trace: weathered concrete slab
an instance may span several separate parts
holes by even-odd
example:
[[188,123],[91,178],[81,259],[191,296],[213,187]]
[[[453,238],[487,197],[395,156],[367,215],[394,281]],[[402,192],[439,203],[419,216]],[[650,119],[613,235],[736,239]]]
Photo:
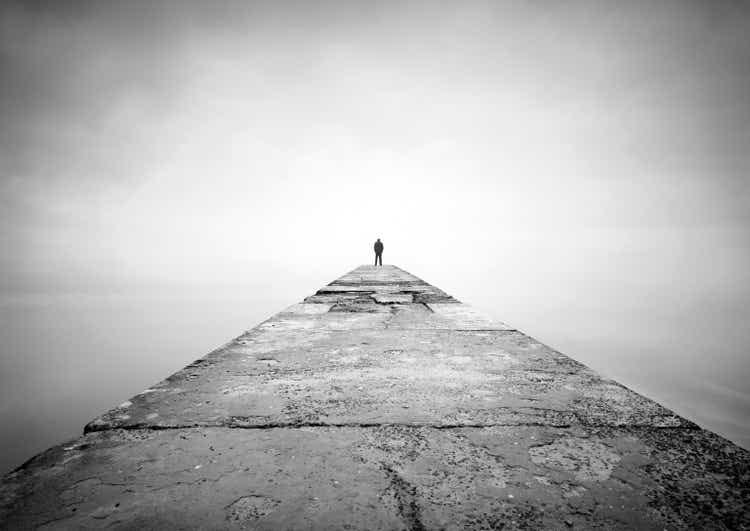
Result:
[[[339,303],[350,301],[370,303],[371,298],[382,304],[401,302],[406,304],[417,303],[423,304],[432,303],[457,303],[458,301],[441,290],[408,273],[393,266],[380,267],[376,272],[373,266],[372,271],[365,269],[369,266],[364,266],[354,270],[317,291],[314,295],[307,298],[304,302],[328,302]],[[390,301],[385,300],[390,297]]]
[[430,303],[425,305],[436,314],[453,322],[459,329],[474,330],[512,330],[513,328],[501,322],[492,319],[468,305],[464,304],[434,303]]
[[409,304],[414,303],[413,294],[409,293],[405,294],[401,293],[393,294],[376,293],[370,296],[379,304]]
[[298,303],[287,308],[280,313],[287,313],[303,315],[316,315],[329,312],[333,304],[319,303]]
[[2,486],[5,528],[224,529],[552,529],[577,528],[630,529],[741,529],[747,524],[746,493],[736,487],[748,481],[747,453],[703,430],[624,428],[563,429],[541,426],[436,429],[431,427],[378,426],[367,428],[276,428],[257,430],[207,428],[168,430],[111,431],[88,434],[84,439],[48,450],[23,468],[6,477]]
[[170,427],[199,425],[208,426],[255,426],[315,424],[342,425],[404,423],[442,426],[463,425],[514,425],[537,423],[563,426],[572,424],[678,426],[688,422],[662,407],[613,382],[603,380],[593,372],[518,332],[491,331],[476,333],[445,330],[352,330],[347,333],[322,328],[299,343],[299,333],[289,342],[290,329],[257,329],[248,333],[89,424],[88,430],[149,426]]
[[750,457],[749,453],[525,335],[482,314],[399,268],[363,266],[89,423],[82,438],[46,451],[4,478],[0,491],[1,528],[230,529],[570,529],[749,529]]

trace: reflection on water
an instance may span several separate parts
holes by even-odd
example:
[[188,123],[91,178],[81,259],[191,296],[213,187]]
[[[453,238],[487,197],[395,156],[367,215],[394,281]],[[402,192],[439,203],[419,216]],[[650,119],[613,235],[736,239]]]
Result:
[[[0,448],[0,473],[8,471],[35,454],[56,443],[80,435],[84,424],[100,413],[134,395],[312,291],[297,285],[243,294],[226,293],[210,296],[172,294],[159,296],[117,295],[17,296],[0,298]],[[742,311],[721,318],[727,329],[706,328],[692,309],[677,307],[654,308],[644,323],[645,316],[623,310],[609,311],[560,299],[558,309],[541,289],[538,301],[506,295],[500,306],[497,292],[465,284],[455,294],[588,365],[746,447],[750,447],[750,399],[747,392],[748,367],[742,347],[749,343]]]

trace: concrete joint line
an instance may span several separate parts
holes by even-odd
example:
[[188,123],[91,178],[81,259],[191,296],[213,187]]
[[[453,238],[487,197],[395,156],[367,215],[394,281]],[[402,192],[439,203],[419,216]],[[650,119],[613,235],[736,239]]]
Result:
[[593,423],[557,423],[535,422],[507,423],[475,423],[439,424],[417,423],[325,423],[320,422],[286,423],[248,424],[226,422],[228,423],[205,423],[165,425],[150,425],[138,424],[119,426],[87,426],[83,433],[125,430],[130,431],[147,430],[156,431],[213,428],[257,430],[282,429],[329,428],[378,428],[382,427],[427,428],[438,430],[475,429],[502,427],[545,427],[559,429],[568,429],[573,427],[588,428],[632,429],[673,430],[693,431],[702,429],[696,425],[668,426],[657,426],[646,424],[615,424]]

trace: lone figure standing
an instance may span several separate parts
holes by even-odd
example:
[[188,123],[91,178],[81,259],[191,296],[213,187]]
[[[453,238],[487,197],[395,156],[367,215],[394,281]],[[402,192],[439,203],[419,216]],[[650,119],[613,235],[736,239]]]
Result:
[[375,257],[375,266],[379,265],[382,266],[382,253],[384,248],[383,244],[380,240],[379,238],[378,238],[374,245]]

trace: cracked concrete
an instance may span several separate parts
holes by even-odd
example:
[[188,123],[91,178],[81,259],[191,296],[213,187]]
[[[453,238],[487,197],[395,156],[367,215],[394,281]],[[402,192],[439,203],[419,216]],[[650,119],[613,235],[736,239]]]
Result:
[[3,478],[0,488],[0,527],[4,529],[72,529],[109,527],[117,529],[532,529],[591,528],[618,529],[750,529],[750,454],[742,449],[523,334],[484,315],[399,268],[362,266],[90,422],[79,439],[48,449]]

